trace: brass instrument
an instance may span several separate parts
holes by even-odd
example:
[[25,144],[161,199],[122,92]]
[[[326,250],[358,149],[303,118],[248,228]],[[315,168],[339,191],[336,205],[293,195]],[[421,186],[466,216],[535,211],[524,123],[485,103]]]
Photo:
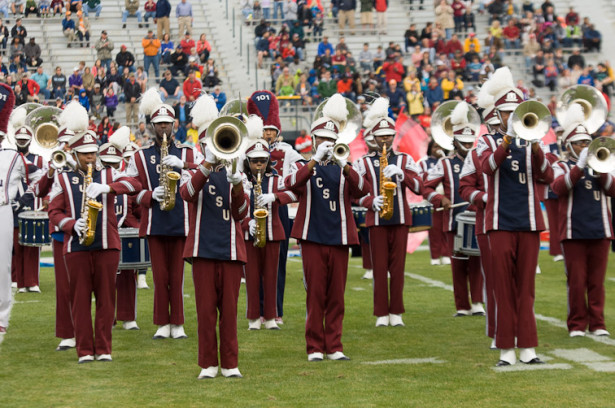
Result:
[[556,108],[556,116],[559,123],[563,123],[565,114],[572,103],[577,103],[582,107],[585,118],[583,124],[591,135],[595,133],[605,122],[608,111],[606,101],[602,93],[593,87],[585,85],[577,85],[569,88],[560,94]]
[[162,163],[163,159],[168,155],[168,142],[166,132],[163,135],[163,140],[161,144],[160,165],[159,185],[164,188],[164,193],[163,200],[159,203],[161,211],[170,211],[174,208],[175,204],[176,192],[177,184],[181,176],[177,171],[173,171],[171,167]]
[[231,116],[223,116],[213,121],[207,129],[206,138],[205,142],[210,150],[212,151],[217,159],[222,161],[226,164],[232,164],[233,168],[232,171],[234,174],[238,158],[245,152],[248,141],[248,132],[245,124],[241,120]]
[[[353,101],[345,97],[346,107],[349,113],[347,120],[339,123],[339,129],[338,138],[336,142],[336,147],[334,147],[334,152],[336,151],[337,145],[348,145],[355,139],[362,127],[362,117],[360,109]],[[323,110],[328,100],[327,98],[326,100],[320,103],[316,109],[312,120],[315,121],[323,116]],[[349,156],[349,148],[348,150],[348,154]],[[343,158],[347,158],[347,155]]]
[[383,146],[382,154],[379,160],[380,170],[380,190],[379,194],[383,196],[383,204],[379,214],[380,218],[387,220],[392,218],[394,211],[394,192],[397,186],[396,183],[391,181],[391,179],[384,176],[384,170],[388,165],[386,145],[385,143]]
[[253,215],[256,221],[256,232],[255,230],[253,245],[260,248],[264,247],[266,244],[266,227],[267,217],[269,216],[269,212],[266,208],[262,207],[258,207],[257,203],[258,199],[262,194],[262,187],[261,172],[259,172],[257,177],[257,181],[253,188],[254,190],[254,197],[255,209]]
[[[451,117],[452,113],[460,102],[461,101],[447,101],[438,106],[438,107],[432,114],[431,126],[431,131],[433,139],[442,149],[450,151],[454,149],[453,140],[454,142],[453,124],[451,121]],[[468,125],[475,130],[474,134],[477,134],[480,128],[481,119],[477,111],[470,105],[467,116]]]
[[517,136],[517,145],[519,145],[519,139],[529,142],[534,142],[542,139],[550,130],[552,122],[552,117],[548,108],[543,103],[535,101],[525,101],[518,105],[512,114],[512,127]]
[[61,168],[67,165],[67,158],[66,153],[62,150],[55,150],[51,155],[51,161],[57,168]]
[[350,148],[348,144],[344,143],[336,143],[333,147],[333,157],[337,160],[347,160],[350,155]]
[[249,117],[247,106],[247,100],[240,98],[229,100],[220,110],[219,117],[228,116],[234,117],[241,120],[245,123],[246,119]]
[[615,168],[615,140],[607,137],[598,137],[592,141],[588,147],[587,163],[591,170],[598,173],[611,173]]
[[87,196],[86,192],[88,187],[92,182],[93,164],[89,163],[88,166],[87,173],[84,179],[83,188],[82,210],[81,217],[85,219],[86,223],[82,231],[78,242],[82,245],[87,246],[91,245],[95,239],[97,219],[99,213],[103,206],[101,203]]

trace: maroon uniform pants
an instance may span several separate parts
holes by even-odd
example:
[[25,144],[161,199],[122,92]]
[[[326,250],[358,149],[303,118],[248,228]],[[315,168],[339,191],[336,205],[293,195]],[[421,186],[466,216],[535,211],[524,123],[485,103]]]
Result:
[[491,268],[491,252],[488,238],[486,234],[477,235],[477,241],[481,255],[480,260],[484,284],[484,300],[486,307],[486,313],[487,317],[486,322],[486,332],[488,337],[494,338],[495,332],[495,312],[496,308],[494,284]]
[[218,350],[216,332],[216,324],[219,313],[220,355],[221,367],[227,369],[238,367],[237,312],[237,306],[243,268],[243,264],[235,261],[223,261],[200,258],[193,258],[193,276],[198,327],[198,365],[203,368],[218,366]]
[[546,208],[549,226],[549,233],[550,237],[549,248],[549,254],[553,256],[560,255],[562,254],[562,251],[560,243],[560,236],[559,225],[560,221],[559,214],[559,199],[548,199],[543,202]]
[[[471,306],[469,298],[471,298],[472,303],[483,302],[483,281],[480,264],[480,257],[476,256],[469,256],[468,259],[462,259],[455,257],[451,257],[451,264],[453,283],[455,305],[457,310],[470,310]],[[454,245],[454,240],[455,232],[447,232],[447,241],[449,254],[453,255]],[[468,283],[470,288],[468,292]]]
[[567,323],[569,331],[577,330],[584,331],[589,327],[590,332],[599,329],[606,329],[604,319],[605,290],[604,285],[610,241],[606,239],[578,239],[562,241],[562,245],[566,269],[568,292],[568,314]]
[[362,240],[360,240],[361,251],[362,257],[362,268],[368,270],[373,269],[373,265],[371,253],[370,244],[366,243]]
[[183,298],[184,262],[182,255],[185,241],[185,237],[181,236],[147,236],[152,268],[152,272],[154,285],[154,300],[153,323],[158,326],[167,324],[184,325]]
[[[373,265],[373,297],[374,307],[373,315],[378,316],[386,316],[390,314],[401,314],[405,312],[403,300],[404,274],[408,235],[408,227],[404,225],[394,225],[390,226],[374,226],[369,228],[371,250]],[[390,283],[387,278],[387,272],[390,272]]]
[[132,321],[136,320],[136,270],[120,270],[117,272],[116,283],[116,289],[117,293],[116,300],[116,319],[119,321]]
[[247,256],[247,262],[245,266],[245,271],[247,302],[247,318],[251,320],[260,318],[260,290],[262,281],[263,295],[263,313],[266,320],[274,319],[278,315],[276,300],[277,286],[278,264],[280,245],[280,241],[267,242],[263,248],[258,248],[253,246],[253,241],[245,241]]
[[540,242],[539,232],[525,231],[494,231],[488,233],[490,247],[493,251],[491,262],[496,302],[496,330],[495,337],[497,349],[510,349],[516,346],[520,348],[532,348],[538,345],[534,308],[535,292],[535,278]]
[[341,340],[344,314],[344,295],[347,276],[348,262],[348,246],[335,246],[318,244],[308,241],[301,241],[301,253],[303,262],[304,282],[307,291],[306,302],[307,313],[305,334],[307,353],[319,352],[329,354],[344,350]]
[[447,245],[446,232],[443,231],[443,212],[433,212],[432,217],[432,227],[428,231],[429,245],[431,257],[433,259],[438,259],[444,256],[450,256]]
[[75,337],[73,323],[71,313],[71,295],[68,274],[63,253],[63,243],[52,238],[52,244],[54,263],[54,268],[56,287],[56,323],[55,334],[57,338],[67,339]]
[[[78,356],[107,354],[111,354],[112,331],[115,306],[115,280],[120,255],[118,250],[99,250],[95,251],[82,251],[65,254],[65,259],[69,277],[72,314],[75,331],[76,344]],[[96,303],[95,322],[93,331],[91,314],[92,294],[94,292]]]
[[13,241],[14,242],[11,269],[13,281],[17,282],[19,288],[25,288],[39,285],[40,249],[39,247],[26,246],[20,245],[18,241],[19,235],[19,228],[14,228]]

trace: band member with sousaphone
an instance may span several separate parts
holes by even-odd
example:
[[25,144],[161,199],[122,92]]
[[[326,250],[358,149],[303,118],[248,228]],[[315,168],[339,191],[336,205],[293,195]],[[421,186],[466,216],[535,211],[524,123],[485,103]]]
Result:
[[139,150],[132,158],[126,172],[128,176],[137,178],[141,182],[143,189],[137,196],[136,203],[141,206],[140,237],[147,237],[150,254],[154,284],[154,302],[153,321],[158,327],[153,339],[179,339],[187,337],[183,326],[184,322],[183,301],[184,263],[181,254],[189,228],[187,212],[189,207],[183,202],[177,187],[182,169],[194,168],[202,159],[201,155],[190,147],[176,143],[173,137],[175,116],[173,107],[162,103],[157,89],[152,88],[142,95],[139,111],[150,117],[155,135],[154,143],[149,147]]
[[[472,315],[484,315],[482,300],[483,283],[480,268],[480,260],[478,256],[464,256],[454,252],[454,241],[457,230],[457,216],[467,209],[467,204],[459,195],[459,179],[465,158],[472,147],[476,138],[480,123],[480,119],[477,111],[465,102],[449,101],[439,106],[433,115],[431,124],[433,136],[436,142],[454,154],[440,159],[434,170],[428,173],[423,194],[436,208],[440,207],[444,210],[443,230],[447,232],[447,242],[451,265],[453,280],[454,297],[457,317]],[[441,182],[444,189],[444,194],[437,193],[436,188]],[[468,294],[468,283],[471,290]]]
[[[214,120],[218,113],[214,99],[205,93],[197,100],[193,109],[193,124],[199,128],[199,140],[206,159],[197,168],[183,172],[180,192],[183,199],[188,203],[189,211],[190,230],[182,256],[192,264],[198,327],[198,363],[201,369],[198,379],[215,378],[221,365],[221,374],[226,377],[243,377],[238,367],[237,308],[240,284],[244,266],[247,260],[245,243],[242,237],[241,221],[248,215],[249,200],[244,190],[242,173],[238,170],[236,160],[244,153],[247,131],[243,122],[236,118],[227,116]],[[219,330],[219,359],[218,352],[217,325]]]
[[[96,161],[98,148],[94,134],[89,130],[73,136],[69,142],[77,166],[75,170],[67,171],[57,175],[50,196],[49,212],[50,220],[64,232],[64,258],[69,278],[71,298],[71,310],[75,333],[77,352],[80,363],[92,362],[95,358],[99,361],[111,361],[111,332],[114,318],[115,302],[115,281],[119,258],[120,242],[114,208],[115,195],[134,194],[141,189],[140,181],[126,177],[110,168],[101,170],[96,168]],[[92,330],[91,304],[92,292],[96,296],[95,326]]]
[[519,349],[519,360],[526,364],[542,364],[535,351],[538,341],[534,311],[535,279],[540,241],[540,231],[545,228],[537,185],[549,183],[553,180],[553,171],[544,154],[541,140],[550,128],[551,118],[547,107],[535,101],[523,102],[523,93],[514,86],[512,73],[504,66],[492,90],[496,112],[500,120],[500,127],[497,132],[479,139],[477,149],[481,162],[482,171],[486,176],[488,188],[485,222],[490,248],[494,253],[491,260],[495,290],[497,324],[495,334],[496,346],[500,351],[500,359],[496,366],[508,366],[516,363],[515,347]]
[[611,175],[614,169],[613,156],[615,152],[615,140],[603,137],[593,141],[585,124],[585,117],[580,105],[575,103],[570,106],[565,116],[563,142],[568,158],[553,165],[554,177],[552,188],[558,196],[560,219],[560,236],[566,269],[568,296],[568,311],[567,324],[570,337],[583,337],[588,328],[590,334],[601,336],[610,336],[606,329],[604,315],[605,292],[604,283],[606,272],[610,242],[613,238],[612,217],[611,210],[607,204],[608,197],[615,197],[615,178]]
[[346,123],[349,115],[345,99],[339,94],[334,94],[327,102],[322,111],[323,116],[318,118],[312,123],[311,132],[315,152],[308,164],[294,163],[297,171],[285,178],[286,187],[299,196],[299,207],[291,235],[300,242],[302,256],[305,286],[307,291],[306,302],[307,311],[305,335],[308,361],[322,361],[325,355],[330,360],[349,360],[344,353],[341,339],[344,313],[344,295],[348,266],[348,246],[358,244],[356,227],[351,209],[351,199],[364,197],[371,189],[370,184],[350,166],[344,156],[334,155],[334,146],[340,132],[340,123]]
[[[354,168],[372,186],[371,194],[360,199],[359,204],[367,209],[366,225],[369,229],[369,239],[374,272],[373,313],[376,318],[376,326],[404,326],[402,315],[405,311],[403,299],[404,275],[408,235],[408,227],[412,225],[412,217],[406,201],[406,188],[421,196],[423,185],[419,168],[408,154],[395,152],[392,145],[396,133],[394,121],[388,116],[389,106],[388,99],[378,98],[373,103],[366,117],[367,132],[374,137],[379,150],[367,154],[354,164]],[[390,282],[387,282],[387,272],[390,272]]]

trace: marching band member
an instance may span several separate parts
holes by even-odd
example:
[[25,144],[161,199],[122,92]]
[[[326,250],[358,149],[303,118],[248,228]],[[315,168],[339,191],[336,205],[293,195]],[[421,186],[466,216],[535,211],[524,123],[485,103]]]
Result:
[[[369,239],[374,272],[373,313],[377,318],[375,326],[404,326],[402,315],[405,311],[403,299],[404,275],[408,235],[408,228],[412,223],[411,213],[406,201],[406,188],[420,195],[422,191],[422,181],[419,175],[420,171],[409,154],[395,152],[392,148],[393,140],[396,133],[394,121],[388,117],[389,103],[388,99],[378,98],[372,105],[367,115],[366,122],[369,127],[367,131],[373,136],[378,146],[378,151],[366,154],[354,166],[357,171],[372,187],[371,194],[362,198],[358,203],[367,208],[366,225],[369,229]],[[382,195],[384,178],[393,181],[395,185],[393,199],[385,204],[388,199]],[[392,207],[392,215],[388,219],[382,217],[381,211],[385,205]],[[390,272],[390,285],[387,278],[387,272]],[[385,161],[389,163],[385,168],[381,167]],[[381,156],[386,147],[386,157]]]
[[[450,263],[446,234],[443,228],[443,222],[444,212],[434,212],[432,215],[432,226],[428,231],[429,246],[431,259],[430,262],[431,265],[449,265]],[[423,182],[427,179],[428,173],[434,169],[439,159],[447,156],[447,153],[435,141],[431,140],[428,145],[427,156],[422,160],[417,163],[421,170],[421,174]],[[444,193],[440,184],[436,190],[440,193]]]
[[[484,221],[485,212],[484,208],[487,201],[487,187],[481,167],[481,162],[477,150],[473,148],[466,157],[460,176],[459,193],[462,199],[469,202],[476,212],[476,219],[475,232],[480,252],[480,259],[484,285],[484,299],[486,307],[486,335],[492,339],[491,348],[495,349],[495,298],[491,268],[491,260],[492,252],[490,248]],[[489,80],[482,85],[477,102],[482,109],[483,122],[487,127],[490,135],[499,127],[499,119],[495,112],[494,99],[490,93]]]
[[[451,122],[453,126],[453,138],[454,154],[439,160],[435,168],[429,172],[425,181],[424,197],[432,203],[436,208],[442,207],[444,211],[443,224],[443,229],[447,234],[448,253],[451,258],[451,264],[456,312],[455,316],[484,315],[484,310],[482,306],[482,276],[480,272],[480,257],[475,256],[463,257],[455,256],[454,249],[454,239],[457,229],[456,216],[466,210],[467,206],[451,207],[464,202],[459,194],[459,179],[465,158],[468,152],[472,147],[476,137],[474,131],[467,118],[469,106],[466,102],[459,102],[451,113]],[[436,188],[441,182],[444,189],[444,194],[437,193]],[[468,282],[470,287],[470,295],[468,291]]]
[[[95,137],[89,130],[73,136],[69,142],[77,164],[76,169],[58,174],[54,183],[50,197],[49,212],[50,220],[64,232],[64,259],[68,273],[71,297],[71,311],[74,324],[77,351],[79,364],[91,362],[95,359],[99,361],[111,361],[111,334],[115,304],[115,281],[119,258],[120,242],[114,208],[115,196],[130,193],[136,193],[141,187],[137,180],[123,177],[112,169],[96,170],[95,165],[98,148]],[[100,196],[100,212],[93,225],[91,216],[84,207],[86,203],[96,200]],[[96,299],[95,329],[92,329],[91,303],[92,292]],[[88,245],[81,241],[87,232],[94,233],[92,243]]]
[[[559,224],[561,219],[562,219],[559,213],[559,201],[557,196],[553,191],[550,185],[544,187],[545,193],[542,201],[546,209],[549,229],[549,253],[553,258],[554,263],[564,260],[560,243],[560,237]],[[554,142],[547,146],[548,150],[546,156],[552,166],[553,165],[560,160],[561,153],[558,143]],[[558,138],[559,139],[563,130],[560,126],[554,130]]]
[[563,136],[563,141],[569,158],[553,165],[555,179],[552,184],[552,188],[559,198],[559,231],[566,269],[568,296],[568,313],[567,324],[570,337],[584,336],[587,328],[592,335],[608,336],[604,318],[605,289],[604,285],[610,242],[613,238],[611,210],[607,204],[607,196],[615,197],[615,181],[613,176],[607,173],[594,172],[588,168],[588,146],[592,139],[582,122],[585,118],[579,104],[572,104],[565,116],[567,122]]
[[[217,114],[215,102],[211,96],[205,94],[198,99],[193,109],[193,123],[199,128],[199,141],[206,160],[195,169],[183,172],[180,192],[189,207],[190,230],[182,256],[192,263],[199,340],[198,363],[202,369],[198,377],[200,379],[217,377],[220,364],[223,377],[242,377],[238,367],[237,307],[241,277],[246,259],[246,248],[242,237],[241,222],[247,215],[249,203],[242,184],[242,174],[237,170],[233,173],[230,169],[220,164],[210,148],[204,144],[207,129]],[[219,311],[220,361],[219,365],[216,334],[216,322]]]
[[326,352],[328,360],[349,360],[344,353],[341,339],[344,313],[344,294],[348,265],[348,246],[358,244],[356,228],[350,205],[351,198],[360,198],[368,193],[372,187],[341,157],[333,156],[333,147],[339,132],[339,123],[346,120],[348,115],[345,101],[340,94],[334,94],[323,108],[323,116],[311,124],[311,131],[315,152],[308,164],[296,163],[297,171],[285,178],[285,186],[300,197],[297,217],[290,235],[300,241],[304,275],[304,283],[307,291],[306,302],[307,312],[305,333],[307,346],[308,361],[322,361]]
[[[136,320],[136,270],[124,270],[117,270],[116,283],[116,319],[123,322],[122,326],[126,330],[139,330]],[[126,126],[122,126],[115,131],[109,138],[109,142],[104,144],[99,147],[99,158],[104,168],[111,168],[120,171],[123,161],[123,151],[130,141],[130,129]],[[139,210],[135,203],[135,196],[122,195],[117,197],[114,207],[115,212],[118,222],[118,228],[139,228]]]
[[499,367],[516,363],[515,347],[520,349],[519,361],[528,364],[539,364],[543,362],[536,356],[535,349],[538,343],[534,313],[535,279],[540,241],[539,232],[545,228],[537,192],[538,183],[550,183],[553,178],[553,172],[546,159],[539,141],[524,145],[519,145],[510,120],[513,111],[523,100],[522,94],[514,85],[511,72],[505,67],[499,69],[503,73],[495,83],[492,89],[495,101],[494,105],[500,121],[500,129],[493,135],[487,135],[479,140],[477,147],[483,173],[487,176],[489,191],[486,206],[485,227],[488,232],[489,246],[495,252],[491,260],[496,300],[496,329],[495,334],[496,346],[500,351]]
[[[136,203],[141,206],[140,236],[147,236],[154,281],[154,302],[153,323],[159,327],[152,338],[157,339],[173,338],[178,339],[187,337],[184,330],[183,291],[184,261],[178,255],[183,249],[188,230],[187,204],[183,202],[178,190],[169,193],[176,196],[173,210],[167,211],[161,210],[160,205],[165,199],[165,189],[160,183],[162,166],[178,171],[196,167],[196,163],[201,161],[200,155],[190,147],[176,144],[173,138],[173,130],[175,115],[172,107],[162,103],[157,90],[152,88],[142,96],[140,111],[150,116],[155,134],[155,143],[138,151],[132,158],[126,173],[130,177],[135,177],[141,182],[143,189],[137,196]],[[162,146],[165,135],[167,139],[167,154],[161,161]]]
[[[278,261],[280,250],[280,242],[286,239],[281,221],[279,216],[278,207],[298,200],[291,191],[284,191],[283,179],[272,172],[268,143],[263,139],[257,139],[252,141],[246,150],[246,159],[243,167],[247,178],[247,189],[250,193],[250,199],[247,217],[242,221],[247,255],[247,261],[245,269],[247,304],[247,316],[250,330],[259,330],[261,326],[259,294],[261,286],[263,291],[263,312],[265,329],[280,329],[275,320],[278,315],[276,309],[276,298]],[[255,235],[257,231],[257,221],[253,215],[256,208],[265,208],[268,212],[265,227],[265,246],[256,248]],[[259,116],[253,115],[248,120],[247,128],[250,133],[255,132],[251,128],[261,131],[257,137],[262,136],[262,121]],[[255,190],[259,184],[261,191],[257,199]]]
[[[52,250],[54,262],[54,267],[56,302],[55,336],[61,339],[55,351],[65,351],[76,346],[74,327],[71,314],[71,295],[68,274],[64,260],[63,249],[64,233],[50,220],[50,228],[52,240]],[[74,168],[76,164],[70,153],[69,140],[77,133],[86,131],[88,126],[88,114],[84,107],[77,101],[73,101],[64,108],[58,119],[61,126],[58,132],[58,141],[60,145],[60,149],[66,153],[67,165]],[[36,196],[48,202],[48,197],[57,174],[66,171],[51,160],[46,172],[35,187],[34,191]]]
[[[279,117],[279,106],[278,101],[275,95],[269,91],[263,90],[253,92],[248,100],[247,107],[249,115],[257,115],[261,117],[264,123],[263,132],[263,138],[269,145],[271,166],[277,173],[281,177],[285,178],[288,174],[292,164],[298,161],[302,161],[303,157],[290,145],[282,140],[281,133],[281,123]],[[286,269],[288,248],[292,222],[289,218],[287,205],[279,205],[279,215],[285,233],[286,239],[280,243],[280,252],[278,268],[277,287],[277,311],[276,324],[283,324],[283,305],[286,275]]]

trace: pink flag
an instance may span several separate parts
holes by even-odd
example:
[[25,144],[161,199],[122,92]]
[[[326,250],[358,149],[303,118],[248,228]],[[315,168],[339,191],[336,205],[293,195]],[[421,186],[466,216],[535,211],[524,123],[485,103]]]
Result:
[[351,163],[368,153],[368,149],[366,144],[363,138],[364,129],[362,129],[358,135],[349,145],[350,151],[350,155],[349,162]]
[[[407,248],[407,253],[412,253],[427,239],[428,235],[428,231],[420,231],[422,232],[409,233],[408,237]],[[412,203],[419,203],[423,201],[423,197],[415,194],[410,191],[406,190],[406,200],[409,204]]]
[[397,134],[393,143],[393,147],[396,151],[406,153],[412,156],[415,161],[418,161],[426,155],[429,142],[429,137],[422,127],[416,122],[406,115],[405,113],[401,112],[398,116],[396,123],[396,130]]
[[548,146],[549,144],[554,143],[557,141],[557,138],[553,128],[550,128],[548,132],[542,139],[543,143]]

